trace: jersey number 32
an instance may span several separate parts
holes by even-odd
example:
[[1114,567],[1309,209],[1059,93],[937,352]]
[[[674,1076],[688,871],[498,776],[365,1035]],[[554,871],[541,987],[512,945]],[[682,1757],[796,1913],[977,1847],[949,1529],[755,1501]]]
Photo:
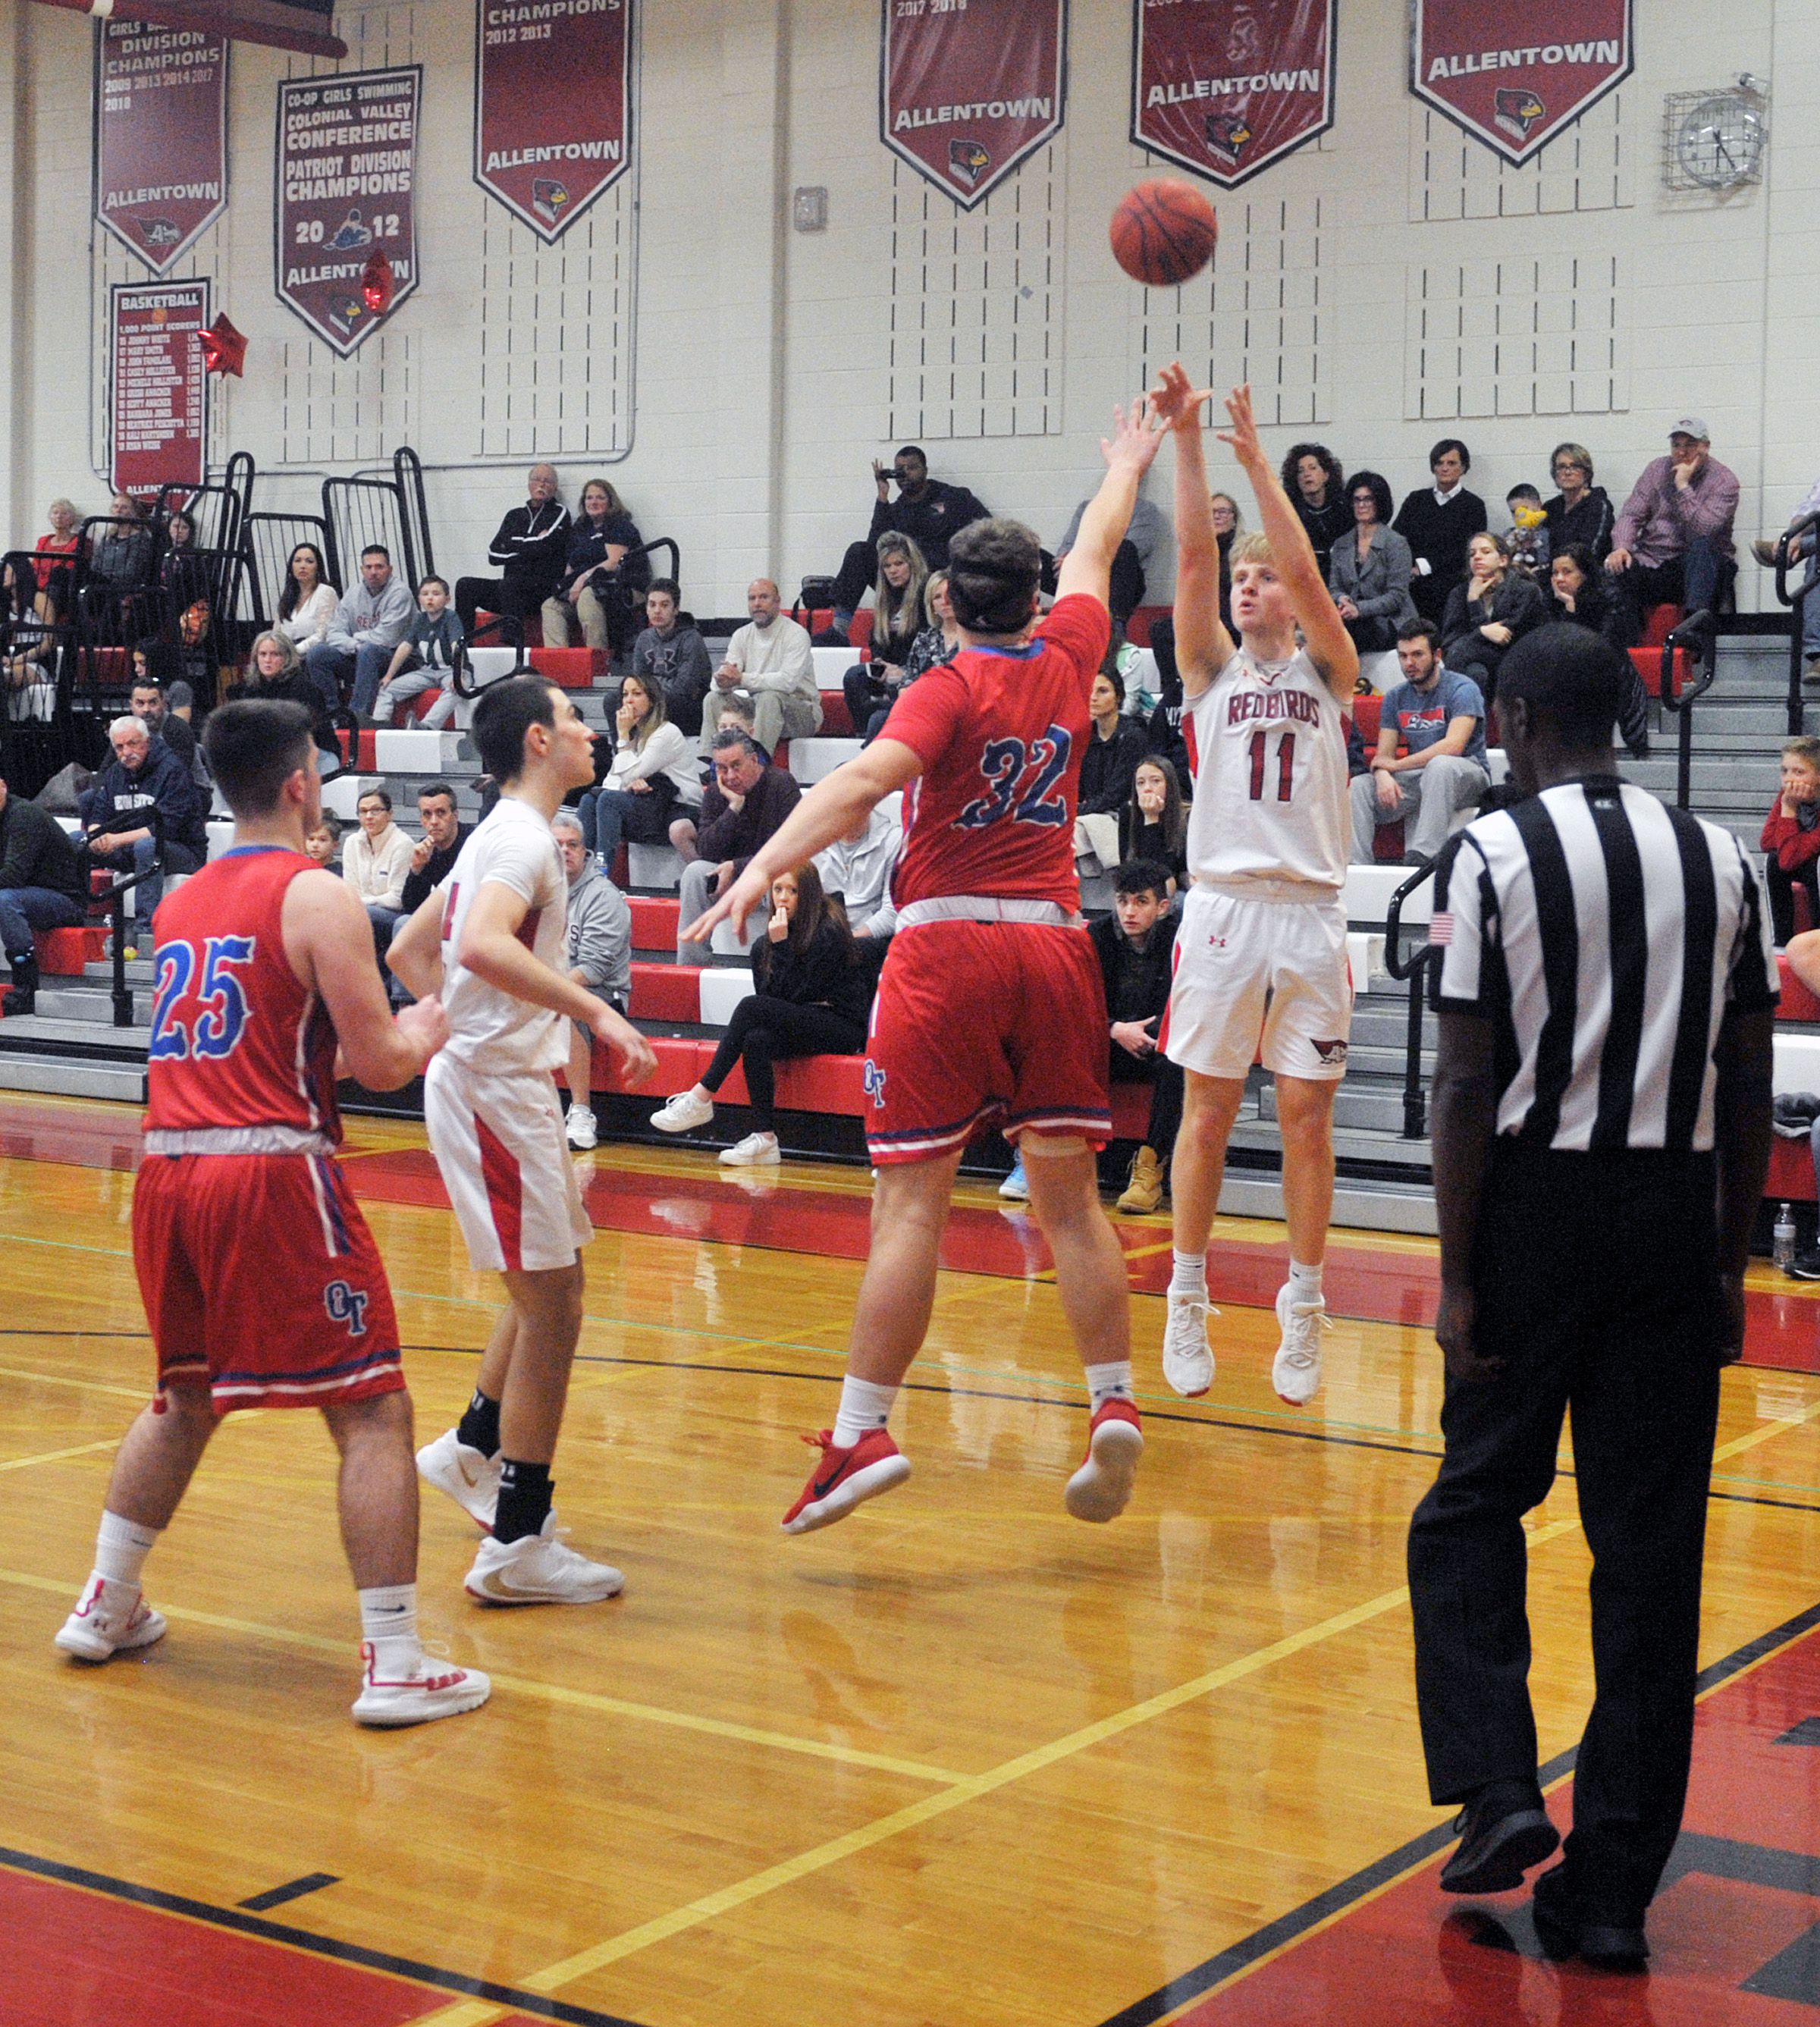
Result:
[[1010,818],[1013,821],[1048,827],[1064,825],[1069,821],[1065,797],[1057,789],[1067,770],[1072,751],[1072,736],[1066,729],[1052,723],[1042,737],[1029,743],[1010,737],[988,742],[981,758],[980,770],[990,785],[988,792],[967,804],[956,821],[959,828],[982,829]]

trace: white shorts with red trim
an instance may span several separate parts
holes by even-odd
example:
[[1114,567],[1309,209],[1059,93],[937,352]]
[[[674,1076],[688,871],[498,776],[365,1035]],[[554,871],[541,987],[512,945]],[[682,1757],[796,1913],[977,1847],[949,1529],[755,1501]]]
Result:
[[555,1081],[545,1071],[487,1076],[439,1054],[429,1065],[424,1083],[425,1117],[430,1145],[475,1269],[546,1271],[570,1266],[593,1235],[566,1143]]
[[1342,902],[1271,902],[1241,899],[1195,885],[1186,895],[1176,943],[1174,983],[1161,1038],[1168,1058],[1189,1071],[1216,1079],[1243,1079],[1256,1060],[1272,1073],[1312,1080],[1337,1080],[1346,1075],[1353,993],[1347,951],[1347,918]]

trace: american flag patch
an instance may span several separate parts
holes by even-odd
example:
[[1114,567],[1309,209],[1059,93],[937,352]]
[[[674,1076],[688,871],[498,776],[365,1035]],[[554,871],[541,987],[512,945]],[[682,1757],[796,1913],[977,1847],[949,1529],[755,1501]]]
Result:
[[1430,940],[1432,944],[1445,946],[1451,943],[1453,929],[1453,918],[1450,912],[1437,912],[1432,916],[1430,928]]

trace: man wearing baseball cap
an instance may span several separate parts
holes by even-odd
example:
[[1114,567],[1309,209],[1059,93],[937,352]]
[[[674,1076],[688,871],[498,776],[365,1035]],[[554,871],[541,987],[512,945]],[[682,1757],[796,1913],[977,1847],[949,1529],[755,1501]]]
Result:
[[1630,641],[1641,637],[1643,614],[1658,604],[1674,604],[1688,611],[1712,608],[1736,570],[1732,533],[1741,491],[1736,474],[1711,456],[1708,425],[1698,415],[1685,415],[1670,426],[1669,454],[1648,464],[1616,519],[1606,567],[1624,611]]

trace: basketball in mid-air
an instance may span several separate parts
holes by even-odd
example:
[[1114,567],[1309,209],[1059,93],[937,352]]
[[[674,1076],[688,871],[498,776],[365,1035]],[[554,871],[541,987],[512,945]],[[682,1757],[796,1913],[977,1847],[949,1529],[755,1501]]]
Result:
[[1217,238],[1217,219],[1213,205],[1193,186],[1179,178],[1150,179],[1132,188],[1113,212],[1109,231],[1112,250],[1119,264],[1132,279],[1153,287],[1178,286],[1202,271],[1213,257]]

